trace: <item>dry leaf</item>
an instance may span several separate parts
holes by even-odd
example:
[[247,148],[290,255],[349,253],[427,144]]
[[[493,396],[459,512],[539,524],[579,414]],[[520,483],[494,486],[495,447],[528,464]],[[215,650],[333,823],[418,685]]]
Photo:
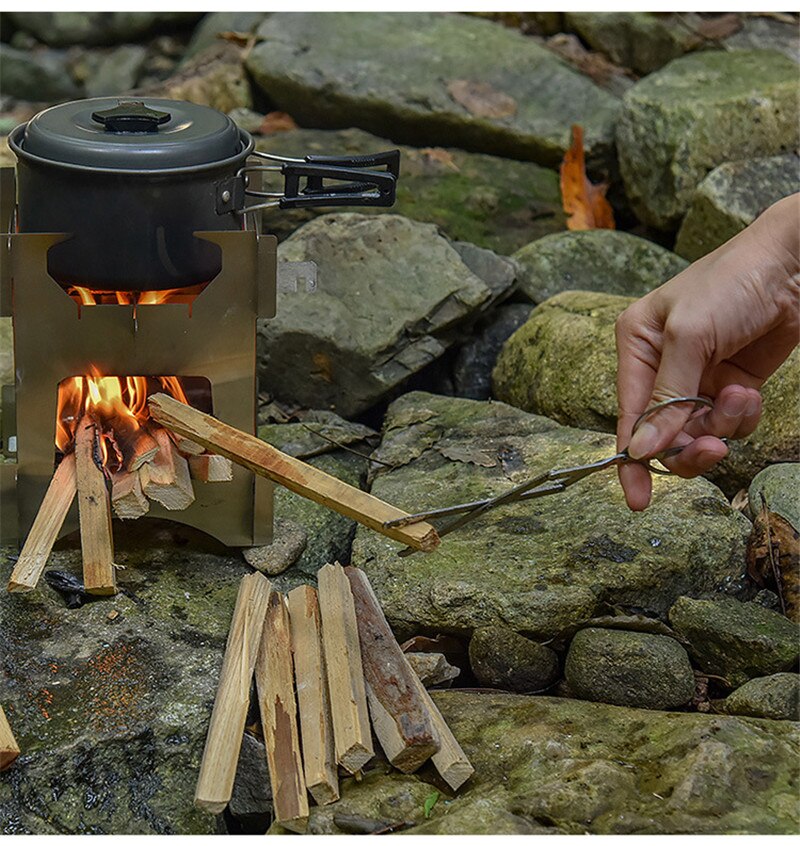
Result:
[[748,516],[749,506],[749,497],[747,488],[741,488],[736,494],[731,501],[731,508]]
[[590,77],[597,85],[606,86],[614,77],[635,78],[631,71],[613,63],[601,53],[588,50],[574,34],[559,33],[547,39],[545,46],[578,69],[582,73]]
[[560,170],[560,181],[563,209],[568,216],[567,228],[574,231],[596,229],[616,229],[612,209],[605,197],[608,185],[604,183],[595,185],[590,182],[586,175],[583,141],[583,131],[581,126],[575,124],[572,128],[573,143],[565,155]]
[[224,31],[217,34],[216,38],[234,43],[243,47],[247,46],[250,41],[253,37],[251,33],[232,31]]
[[494,88],[489,83],[464,80],[454,80],[448,84],[447,89],[452,99],[461,105],[471,114],[477,117],[490,118],[503,118],[513,116],[517,109],[517,103],[512,97]]
[[260,135],[268,135],[290,131],[297,129],[297,125],[290,115],[284,112],[274,111],[267,114],[262,121],[257,131]]
[[419,151],[421,155],[426,162],[433,162],[444,166],[458,172],[459,168],[455,163],[450,152],[442,148],[434,147],[436,148],[424,148]]
[[477,449],[455,445],[437,446],[436,449],[445,457],[452,461],[472,464],[483,467],[494,467],[497,463],[495,459],[483,452]]
[[314,367],[312,371],[312,376],[319,376],[325,381],[329,383],[333,382],[332,370],[333,366],[330,357],[326,354],[321,352],[313,353],[312,360]]
[[717,41],[724,39],[738,31],[741,27],[741,20],[739,14],[735,13],[725,13],[716,16],[702,19],[701,22],[692,28],[696,33],[706,40]]

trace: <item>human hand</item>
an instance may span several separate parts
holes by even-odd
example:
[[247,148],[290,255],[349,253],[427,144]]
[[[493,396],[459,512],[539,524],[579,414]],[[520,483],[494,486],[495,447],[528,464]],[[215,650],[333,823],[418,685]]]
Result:
[[[680,446],[683,451],[664,462],[673,473],[688,478],[705,473],[729,452],[722,438],[744,438],[756,428],[761,412],[760,386],[778,368],[798,343],[800,332],[800,192],[777,202],[741,233],[629,307],[616,323],[618,363],[617,388],[619,411],[617,430],[618,449],[628,446],[632,458],[646,458],[666,448]],[[630,509],[646,509],[651,497],[651,475],[642,465],[632,462],[619,467],[619,476]],[[631,437],[632,426],[643,410],[663,400],[699,394],[712,398],[715,408],[694,414],[690,403],[669,405],[650,416]]]

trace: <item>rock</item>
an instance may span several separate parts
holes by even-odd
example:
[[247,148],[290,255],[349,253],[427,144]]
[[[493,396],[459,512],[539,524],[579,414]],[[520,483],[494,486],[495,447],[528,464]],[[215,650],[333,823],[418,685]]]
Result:
[[472,399],[489,399],[491,395],[491,375],[504,342],[521,326],[525,323],[531,313],[532,307],[522,302],[501,306],[494,310],[475,326],[474,331],[459,350],[453,365],[453,385],[455,395]]
[[759,158],[722,164],[706,176],[695,191],[687,214],[678,233],[675,249],[678,254],[692,261],[712,251],[752,223],[761,212],[780,199],[800,190],[800,159],[795,152],[779,156]]
[[232,795],[226,810],[233,818],[240,830],[236,833],[253,834],[264,834],[271,823],[273,810],[271,786],[264,743],[245,732],[238,760]]
[[800,720],[800,677],[795,673],[780,673],[750,680],[733,692],[723,703],[724,712],[731,714],[779,720]]
[[372,819],[409,820],[418,824],[408,833],[465,835],[474,834],[651,834],[796,833],[798,823],[796,788],[798,727],[788,722],[759,721],[731,716],[637,710],[569,699],[438,690],[431,695],[475,767],[475,774],[455,797],[440,798],[426,822],[422,806],[432,787],[418,777],[370,771],[359,784],[352,778],[342,779],[342,801],[336,805],[310,808],[309,832],[341,834],[332,822],[335,814],[351,814]]
[[300,557],[305,550],[308,542],[308,537],[304,528],[293,521],[282,519],[275,519],[274,524],[273,542],[267,545],[243,549],[244,559],[254,568],[269,576],[279,575],[293,565]]
[[133,41],[152,32],[190,26],[202,16],[202,12],[31,12],[9,11],[5,13],[20,30],[32,34],[37,40],[53,46],[92,45],[114,44]]
[[523,693],[536,693],[551,687],[559,677],[559,659],[554,651],[518,634],[514,630],[502,625],[492,625],[477,629],[470,640],[469,649],[470,665],[475,676],[481,685]]
[[279,246],[279,259],[291,261],[315,260],[319,267],[319,290],[311,296],[279,293],[276,317],[259,325],[259,366],[265,388],[279,399],[289,399],[306,406],[327,406],[345,416],[356,416],[400,386],[410,376],[440,357],[455,339],[455,333],[468,319],[477,317],[494,300],[491,289],[469,270],[453,247],[428,224],[417,223],[395,215],[368,216],[353,214],[334,214],[313,220]]
[[769,511],[777,513],[791,524],[796,530],[800,532],[800,463],[784,463],[769,466],[756,475],[749,488],[748,493],[751,514],[754,516],[761,512],[763,496]]
[[499,356],[492,376],[494,397],[525,410],[545,415],[563,424],[610,432],[615,430],[617,410],[615,382],[616,362],[614,327],[617,317],[634,299],[628,297],[579,291],[568,291],[550,298],[535,308],[526,323],[507,340]]
[[695,663],[705,672],[724,677],[734,689],[752,678],[795,669],[800,655],[800,642],[798,638],[798,627],[781,615],[752,602],[745,603],[729,597],[712,600],[696,599],[683,596],[669,610],[670,624],[689,641],[689,653]]
[[450,687],[452,680],[460,675],[460,669],[448,663],[446,657],[441,653],[408,652],[405,656],[412,668],[426,688],[437,687]]
[[[503,254],[511,253],[530,240],[565,228],[557,173],[529,162],[521,162],[450,148],[422,148],[401,146],[401,176],[397,184],[397,198],[393,211],[413,219],[435,224],[452,239],[467,241]],[[307,155],[360,155],[399,147],[395,143],[351,127],[339,131],[302,129],[265,136],[257,140],[257,150],[292,157]],[[303,223],[328,210],[307,209],[303,210],[264,212],[265,229],[283,238]],[[364,208],[363,213],[386,213],[381,209]]]
[[587,628],[578,632],[572,641],[566,660],[565,675],[570,688],[578,698],[638,708],[665,710],[685,705],[695,693],[695,678],[686,650],[673,638],[660,635],[612,629]]
[[[175,534],[191,531],[148,521],[146,528],[114,525],[120,594],[72,609],[66,608],[62,598],[42,581],[35,591],[25,594],[0,593],[0,617],[3,621],[4,705],[23,753],[12,770],[0,775],[0,833],[75,834],[211,834],[216,832],[215,818],[193,807],[193,794],[238,585],[248,568],[237,556],[180,547]],[[81,573],[80,549],[72,547],[51,554],[49,568]],[[12,567],[7,549],[0,554],[4,574]],[[199,547],[199,534],[182,534],[192,538]],[[133,543],[138,528],[140,545]],[[110,621],[111,610],[120,612]]]
[[253,32],[269,13],[241,11],[242,12],[212,12],[205,15],[195,28],[188,46],[184,54],[184,60],[188,59],[203,51],[210,46],[215,45],[220,34],[230,32],[249,34]]
[[[338,128],[355,125],[379,135],[387,133],[402,143],[451,146],[537,162],[551,167],[559,163],[570,143],[570,128],[575,122],[584,126],[586,149],[592,161],[609,160],[618,101],[529,38],[494,23],[472,17],[422,12],[388,18],[381,13],[274,14],[258,28],[259,42],[247,58],[247,70],[278,108],[291,114],[300,124]],[[387,54],[398,59],[387,64]]]
[[785,153],[795,148],[800,138],[799,104],[796,95],[797,64],[776,51],[701,51],[674,60],[660,70],[644,78],[626,93],[617,129],[620,168],[628,198],[643,223],[665,230],[674,228],[691,203],[693,192],[709,171],[726,161]]
[[0,74],[3,94],[24,100],[43,101],[61,101],[80,96],[79,89],[68,74],[65,54],[43,48],[32,50],[21,50],[0,42]]
[[[365,570],[389,620],[400,638],[428,630],[467,634],[483,626],[501,623],[537,639],[548,639],[572,625],[590,620],[599,603],[650,609],[661,617],[689,583],[697,596],[739,589],[744,567],[744,542],[751,526],[747,518],[732,509],[716,487],[702,479],[654,478],[654,503],[645,513],[630,513],[614,473],[597,474],[557,495],[496,509],[448,536],[436,552],[399,558],[397,543],[359,527],[351,561]],[[382,444],[373,456],[395,466],[375,469],[371,493],[409,512],[490,497],[550,468],[570,466],[614,454],[612,437],[565,427],[498,402],[489,403],[418,393],[405,394],[388,408]]]
[[137,83],[147,55],[147,49],[141,45],[129,44],[120,46],[105,55],[94,74],[86,82],[85,87],[87,96],[96,97],[120,95],[135,87]]
[[761,49],[778,50],[796,62],[800,62],[800,33],[797,22],[791,23],[757,15],[747,14],[742,16],[742,26],[737,32],[725,39],[724,44],[727,49]]
[[239,127],[252,134],[259,131],[265,116],[258,112],[248,108],[235,108],[227,114]]
[[521,291],[535,304],[568,290],[593,291],[600,293],[637,297],[643,296],[682,271],[689,264],[682,258],[652,242],[625,232],[610,230],[589,230],[553,234],[533,241],[516,252],[514,258],[520,266],[519,283]]

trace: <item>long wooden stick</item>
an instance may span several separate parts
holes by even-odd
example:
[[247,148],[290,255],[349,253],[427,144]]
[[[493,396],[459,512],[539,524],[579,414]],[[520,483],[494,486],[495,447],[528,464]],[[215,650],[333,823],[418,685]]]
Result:
[[289,592],[287,598],[288,602],[301,733],[304,770],[307,788],[319,805],[329,804],[340,799],[328,686],[322,648],[320,616],[317,593],[311,586],[303,585]]
[[438,546],[439,540],[435,530],[430,524],[420,523],[398,528],[386,528],[383,523],[403,517],[406,513],[305,463],[282,452],[253,436],[238,430],[163,393],[151,395],[148,402],[152,418],[163,426],[202,445],[210,451],[224,456],[258,474],[263,475],[297,493],[359,522],[391,538],[419,550],[431,551]]
[[116,593],[113,540],[112,535],[110,496],[103,473],[97,463],[99,454],[98,429],[96,422],[87,413],[78,425],[75,440],[76,479],[78,498],[84,584],[87,592],[98,595],[110,595]]
[[9,767],[20,754],[20,749],[15,739],[2,707],[0,705],[0,771],[4,770]]
[[228,638],[195,793],[195,805],[215,814],[221,813],[231,798],[250,697],[250,689],[271,589],[270,582],[261,574],[256,572],[242,578],[239,589]]
[[369,582],[363,571],[348,566],[344,571],[350,583],[354,602],[368,702],[374,730],[391,764],[405,773],[412,773],[440,749],[438,734],[434,728],[432,712],[427,701],[419,694],[418,679],[401,651]]
[[288,612],[283,598],[278,592],[271,592],[255,670],[258,698],[271,782],[275,820],[285,828],[300,833],[306,830],[309,811],[301,756],[292,664],[292,647]]
[[325,663],[330,697],[336,756],[337,762],[351,773],[357,772],[374,756],[354,604],[349,582],[340,564],[323,566],[318,573],[319,595]]
[[34,589],[42,572],[77,491],[74,452],[63,458],[52,478],[46,493],[10,578],[8,585],[8,592],[26,592]]

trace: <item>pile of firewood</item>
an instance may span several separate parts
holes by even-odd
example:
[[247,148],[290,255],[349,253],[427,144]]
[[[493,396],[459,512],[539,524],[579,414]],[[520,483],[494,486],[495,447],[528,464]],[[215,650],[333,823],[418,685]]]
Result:
[[285,828],[299,832],[305,831],[309,814],[308,792],[317,804],[331,804],[339,799],[339,770],[357,775],[374,755],[373,732],[390,763],[404,773],[414,772],[429,759],[449,787],[456,791],[475,771],[396,641],[363,570],[337,565],[325,565],[318,573],[319,591],[304,585],[282,596],[260,572],[242,578],[227,644],[195,795],[196,806],[220,814],[231,798],[249,702],[251,681],[255,678],[273,797],[275,820]]

